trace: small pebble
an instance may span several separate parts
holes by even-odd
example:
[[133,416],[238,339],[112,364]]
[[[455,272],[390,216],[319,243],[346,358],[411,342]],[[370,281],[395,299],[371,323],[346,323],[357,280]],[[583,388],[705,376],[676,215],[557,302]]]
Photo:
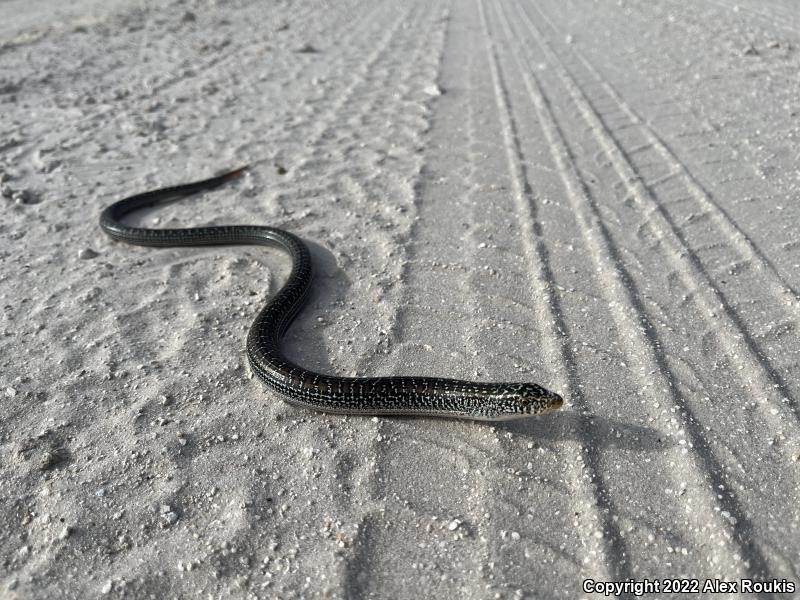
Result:
[[47,471],[55,468],[68,460],[68,454],[64,448],[54,448],[45,452],[40,463],[40,470]]
[[83,248],[78,254],[78,258],[83,260],[87,260],[95,258],[100,255],[99,253],[90,248]]
[[18,392],[15,388],[8,386],[5,391],[5,395],[10,398],[15,397]]
[[461,521],[457,519],[453,519],[448,525],[447,527],[449,531],[455,531],[461,525]]
[[20,190],[16,190],[12,192],[12,199],[16,204],[20,205],[33,204],[37,203],[35,195],[27,189]]
[[428,95],[433,97],[437,97],[443,95],[441,90],[436,84],[432,84],[425,87],[424,92]]

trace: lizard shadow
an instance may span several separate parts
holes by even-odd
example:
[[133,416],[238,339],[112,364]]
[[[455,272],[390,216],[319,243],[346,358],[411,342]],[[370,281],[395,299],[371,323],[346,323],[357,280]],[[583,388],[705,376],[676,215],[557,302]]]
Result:
[[[351,280],[340,266],[334,254],[319,244],[304,238],[304,241],[310,250],[314,273],[309,294],[304,306],[297,315],[282,341],[281,347],[287,358],[306,369],[330,375],[338,375],[330,359],[332,342],[326,342],[325,325],[331,307],[342,302],[352,284]],[[278,290],[277,286],[270,294],[271,299]]]
[[512,433],[523,438],[538,442],[546,441],[557,442],[568,440],[591,444],[591,452],[597,452],[607,447],[636,451],[656,452],[664,450],[676,444],[663,433],[650,427],[628,423],[591,414],[581,414],[576,411],[565,410],[542,418],[523,419],[497,423],[498,428]]

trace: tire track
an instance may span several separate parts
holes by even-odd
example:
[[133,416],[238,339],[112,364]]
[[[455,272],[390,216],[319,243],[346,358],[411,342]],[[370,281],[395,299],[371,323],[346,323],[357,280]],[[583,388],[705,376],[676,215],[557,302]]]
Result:
[[[589,99],[572,77],[565,66],[543,40],[542,34],[523,10],[521,16],[531,30],[548,59],[553,65],[585,121],[606,153],[624,186],[640,205],[649,205],[645,218],[653,224],[651,231],[669,250],[666,257],[680,277],[683,287],[691,293],[705,315],[717,314],[723,322],[717,330],[723,349],[747,368],[747,373],[736,370],[737,377],[754,398],[762,397],[770,390],[776,390],[785,401],[769,398],[772,408],[759,404],[763,417],[775,431],[784,430],[787,419],[800,423],[796,400],[782,376],[770,363],[738,313],[711,278],[695,251],[689,246],[680,230],[643,182],[608,126],[603,121]],[[789,461],[796,454],[797,447],[781,448]],[[792,433],[794,439],[800,439],[800,429],[795,425]],[[649,141],[658,147],[658,139],[651,136]],[[706,289],[710,291],[710,297],[705,293]],[[672,168],[678,168],[673,161]]]
[[[622,343],[630,360],[636,365],[643,389],[655,388],[666,391],[680,416],[680,424],[695,451],[690,454],[701,484],[696,487],[701,490],[718,489],[732,490],[693,413],[686,398],[675,386],[675,380],[663,355],[659,349],[662,345],[659,333],[647,318],[636,284],[624,265],[620,249],[616,246],[598,209],[597,201],[581,174],[575,156],[553,111],[552,103],[542,86],[529,59],[525,60],[527,67],[521,62],[515,48],[514,54],[531,100],[551,148],[553,158],[558,166],[570,202],[585,240],[589,245],[592,261],[607,295],[612,314],[620,332],[626,332]],[[721,498],[698,492],[698,498],[708,512],[704,521],[713,521],[715,530],[724,532],[718,544],[725,549],[728,562],[735,571],[750,578],[769,577],[770,571],[763,555],[748,534],[752,528],[733,492]],[[498,6],[498,15],[505,26],[507,37],[513,40],[509,20]],[[719,516],[722,511],[735,517],[728,521]],[[648,391],[656,402],[660,396]],[[518,15],[517,24],[525,17]],[[748,557],[744,562],[737,558]]]
[[[656,132],[632,108],[579,50],[572,48],[572,53],[587,70],[628,119],[632,127],[638,128],[646,138],[648,143],[660,153],[667,162],[671,170],[671,176],[680,178],[698,204],[710,213],[715,222],[729,239],[733,241],[741,254],[741,259],[754,262],[772,277],[766,281],[773,294],[792,314],[796,322],[800,317],[800,294],[778,271],[772,262],[739,226],[723,207],[719,204]],[[559,35],[560,31],[540,8],[531,5],[544,22]],[[567,67],[561,62],[563,72],[568,72]],[[601,121],[598,111],[593,110]],[[617,153],[623,153],[622,149]]]
[[[798,289],[794,272],[798,268],[790,253],[797,231],[791,224],[799,216],[792,200],[795,166],[794,155],[793,112],[787,112],[797,94],[794,74],[798,60],[784,39],[763,49],[754,56],[745,55],[735,45],[743,41],[724,13],[712,28],[699,37],[696,24],[708,18],[708,12],[685,4],[665,7],[631,11],[630,28],[643,32],[631,59],[631,67],[626,73],[614,73],[609,67],[619,56],[608,50],[601,52],[606,60],[597,64],[618,89],[624,89],[626,103],[674,150],[698,179],[704,175],[711,199],[721,203],[746,231],[755,248],[768,258],[792,293]],[[741,300],[735,303],[765,348],[772,350],[773,365],[786,373],[797,362],[791,347],[800,341],[785,343],[777,338],[796,328],[792,323],[779,324],[764,319],[765,312],[750,301],[751,291],[761,289],[762,269],[758,262],[738,261],[735,243],[728,252],[720,243],[709,248],[702,245],[706,229],[722,241],[723,228],[694,219],[694,203],[663,204],[687,232],[730,298]],[[660,116],[651,109],[653,92],[642,94],[642,103],[629,89],[639,89],[646,80],[645,89],[657,84],[666,93],[675,92],[671,103],[684,107],[695,124],[690,129],[701,129],[702,137],[692,138],[674,132],[681,122],[672,118],[659,124]],[[580,73],[581,82],[605,108],[607,95],[587,74],[568,46],[553,38],[554,47],[560,48],[576,74]],[[679,56],[657,54],[657,58],[649,51],[663,40],[662,24],[669,17],[673,33],[687,40]],[[767,76],[772,83],[767,89],[750,79]],[[582,42],[573,44],[590,57],[593,50]],[[788,347],[789,352],[769,348],[772,341]],[[800,390],[789,376],[788,382],[797,399]],[[700,55],[704,58],[688,69],[683,66]],[[771,215],[782,209],[779,228]],[[706,83],[698,87],[697,78],[703,75]],[[677,76],[676,69],[693,77]],[[604,23],[615,30],[614,21]],[[708,182],[709,173],[716,176]]]
[[[786,113],[785,107],[793,104],[797,95],[796,72],[797,60],[791,58],[792,44],[776,40],[755,56],[726,56],[724,48],[740,42],[740,28],[730,27],[730,18],[723,18],[700,40],[692,24],[708,19],[708,14],[694,6],[675,4],[671,9],[684,17],[673,21],[694,44],[687,46],[681,56],[669,58],[677,67],[663,64],[663,60],[648,60],[646,51],[636,53],[636,68],[631,71],[665,83],[683,83],[672,100],[675,105],[685,107],[708,135],[715,135],[714,149],[709,144],[687,145],[690,160],[697,154],[697,164],[702,167],[713,163],[705,158],[710,150],[716,158],[717,170],[724,178],[709,197],[729,200],[734,205],[760,198],[767,214],[777,201],[779,210],[791,206],[795,160],[792,112]],[[783,274],[776,266],[782,261],[769,258],[761,248],[771,241],[762,235],[760,245],[755,239],[762,225],[769,227],[769,218],[764,214],[753,215],[752,210],[738,221],[746,223],[752,245],[775,269],[784,285],[798,298],[800,293],[790,271],[796,268],[788,257],[784,257]],[[676,70],[686,70],[683,65],[686,58],[698,55],[706,56],[703,46],[709,46],[716,51],[702,63],[709,82],[698,90],[695,80],[699,74],[693,65],[694,77],[690,80],[676,75]],[[667,13],[657,11],[655,15],[638,14],[639,20],[630,26],[648,31],[654,20],[667,18]],[[746,80],[760,75],[768,75],[773,84],[766,90],[757,91]],[[750,264],[740,262],[734,266],[743,297],[747,298],[752,285],[743,280],[740,264],[749,270]],[[734,94],[730,78],[718,74],[743,67],[744,77],[740,74],[736,80],[741,91]],[[682,136],[673,134],[668,125],[660,139],[670,136],[679,144]],[[772,174],[783,173],[783,185],[776,183]],[[795,209],[784,217],[786,221],[798,217]],[[648,123],[646,106],[637,113]],[[790,250],[789,241],[772,251]],[[765,120],[773,124],[762,137]],[[781,47],[782,58],[771,56]],[[670,77],[659,77],[663,71],[671,73]],[[786,231],[787,240],[797,236]],[[753,174],[750,178],[743,176],[744,170]],[[745,190],[751,190],[743,199],[740,194]],[[787,299],[790,311],[795,302]],[[750,312],[757,320],[759,312]],[[659,126],[649,122],[651,128]]]
[[[364,106],[362,110],[354,111],[358,115],[376,114],[376,106],[389,95],[396,97],[389,82],[394,82],[398,88],[402,87],[413,77],[419,75],[415,70],[423,55],[431,49],[423,42],[430,38],[434,30],[431,24],[434,11],[430,9],[426,12],[420,12],[414,24],[404,27],[414,33],[408,39],[417,39],[413,55],[402,63],[406,66],[404,75],[399,76],[390,69],[381,80],[374,81],[365,73],[361,85],[374,89],[381,90],[380,94]],[[364,191],[364,184],[351,177],[347,179],[348,188],[347,192],[349,196],[356,196],[356,200],[350,206],[358,207],[370,199]],[[312,140],[312,147],[319,149],[321,141],[326,139],[337,130],[336,122],[344,115],[336,114],[334,119],[322,125]],[[374,356],[361,356],[357,361],[354,370],[354,374],[365,374],[367,365],[373,364]],[[413,167],[414,182],[409,183],[401,178],[400,184],[403,188],[410,187],[416,189],[420,176],[420,165]],[[297,162],[292,168],[297,171],[301,172],[316,159],[312,155]],[[355,86],[349,90],[349,95],[338,103],[342,106],[348,103],[350,97],[355,96],[359,88]],[[402,146],[405,141],[407,146],[414,146],[414,140],[397,139],[397,145]],[[400,101],[406,105],[411,100],[407,92]],[[314,162],[315,171],[326,166],[320,162]],[[419,125],[420,132],[427,131],[428,125]],[[421,23],[427,24],[422,33],[418,28]],[[392,113],[386,120],[392,120],[399,115]],[[411,206],[417,208],[416,199]],[[404,55],[401,51],[393,55]],[[413,221],[413,216],[408,219]],[[376,177],[373,173],[370,177]],[[385,235],[379,232],[379,236]]]
[[[416,453],[397,450],[407,436],[408,424],[384,419],[376,419],[376,426],[370,430],[372,465],[356,488],[363,491],[360,505],[368,508],[360,517],[359,533],[355,540],[355,553],[346,561],[342,577],[342,588],[347,596],[362,597],[386,584],[388,569],[373,558],[387,553],[375,549],[390,543],[395,554],[400,547],[407,557],[423,554],[410,543],[405,548],[404,543],[409,535],[416,538],[415,533],[405,530],[409,523],[421,518],[416,502],[402,521],[388,529],[382,526],[386,510],[408,512],[409,506],[392,506],[405,497],[419,497],[419,492],[410,480],[396,488],[391,468],[403,469],[404,456],[414,460]],[[419,228],[424,221],[417,218],[424,189],[422,183],[427,175],[420,156],[411,182],[401,177],[402,185],[413,189],[412,214],[407,218],[412,223],[408,232],[392,240],[392,245],[400,248],[399,258],[394,259],[400,264],[399,287],[392,290],[388,304],[395,309],[388,322],[379,326],[385,333],[385,339],[394,340],[402,338],[403,309],[409,302],[410,288],[407,284],[409,268],[414,262],[414,246],[406,247],[408,242],[420,238]],[[372,82],[375,88],[394,95],[392,89],[405,89],[411,78],[419,76],[418,64],[423,55],[430,55],[432,51],[438,55],[432,78],[439,80],[447,37],[443,24],[447,22],[450,7],[448,3],[429,3],[418,21],[425,24],[427,34],[420,33],[419,27],[408,27],[417,43],[413,57],[405,58],[403,53],[394,53],[398,57],[404,57],[405,75],[399,78],[396,73],[387,73],[385,82]],[[356,373],[369,375],[378,366],[371,352],[357,360]],[[369,199],[362,191],[363,185],[350,177],[351,191],[364,202]],[[448,425],[439,421],[428,423],[422,421],[415,424],[417,430],[438,429]],[[463,447],[442,451],[442,455],[459,456],[463,454]],[[464,515],[454,507],[436,513]],[[299,163],[295,169],[301,171],[314,157]],[[414,145],[412,140],[406,145],[401,137],[395,140],[397,146]],[[377,99],[366,112],[380,119],[374,110]],[[412,571],[402,576],[416,579],[419,575]],[[409,564],[392,575],[398,578]],[[329,128],[320,135],[320,139],[328,138]],[[432,117],[423,117],[428,123],[424,130],[429,128]],[[412,584],[405,592],[410,593],[416,587]],[[456,423],[450,425],[464,427],[469,425]],[[424,66],[424,80],[429,78]],[[380,342],[375,350],[383,350]],[[414,442],[420,441],[417,433]]]
[[[409,425],[381,418],[377,423],[376,438],[379,442],[372,444],[377,466],[369,475],[366,487],[373,498],[381,498],[382,507],[407,497],[415,498],[412,510],[416,519],[439,515],[448,519],[456,517],[466,522],[461,528],[474,527],[480,516],[462,503],[463,497],[454,503],[439,495],[439,489],[458,489],[462,473],[480,463],[480,449],[465,448],[460,444],[450,443],[438,433],[443,428],[470,429],[472,424],[458,422],[424,421],[414,422],[414,434],[407,443]],[[409,333],[415,320],[408,317],[409,306],[413,311],[415,278],[411,267],[421,264],[427,237],[433,234],[423,232],[427,223],[442,224],[441,215],[437,216],[437,194],[426,184],[431,177],[429,164],[437,164],[436,141],[442,116],[438,109],[429,117],[431,142],[421,160],[413,184],[412,224],[408,232],[392,241],[400,247],[399,289],[393,291],[390,304],[394,310],[382,328],[385,333],[387,358],[383,361],[397,367],[397,360],[389,357],[389,346],[400,344],[407,335],[418,345],[418,336]],[[452,42],[454,19],[448,1],[440,21],[448,21],[445,38],[432,46],[439,49],[435,80],[441,86],[449,85],[452,78],[462,76],[448,73],[446,81],[442,82],[444,62],[454,54],[448,47]],[[465,589],[478,589],[481,576],[474,550],[465,555],[466,550],[454,549],[447,559],[465,561],[468,566],[459,577],[459,584]],[[409,479],[409,474],[420,470],[411,465],[422,450],[435,446],[442,458],[442,465],[429,465],[424,472]],[[396,576],[410,577],[403,597],[410,597],[423,590],[419,587],[424,579],[424,573],[403,573],[407,567],[396,568]],[[416,559],[420,552],[413,543],[404,549],[405,536],[392,533],[391,543],[396,553],[399,546],[409,559]],[[360,558],[353,561],[353,583],[365,564],[370,564],[373,550],[367,543],[361,549]],[[379,367],[372,356],[365,356],[359,362],[358,371],[373,374]],[[371,583],[362,576],[356,587],[364,597]],[[377,527],[372,527],[375,544],[386,543]],[[483,487],[478,477],[478,486],[470,486],[469,495],[479,494]],[[477,542],[481,545],[480,555],[487,555],[485,543],[472,541],[471,550]],[[446,354],[446,348],[437,347],[434,352]],[[380,581],[374,581],[371,589],[380,589]],[[390,457],[386,440],[393,440]],[[451,464],[447,457],[459,457],[455,464]],[[404,365],[399,367],[405,374],[411,367]],[[430,213],[427,218],[420,218],[421,213]],[[439,475],[431,479],[430,474],[435,471]],[[467,302],[471,304],[472,297],[467,294]],[[425,588],[425,593],[432,593],[432,588]],[[437,249],[447,252],[448,247]]]
[[[495,95],[495,99],[502,126],[507,166],[512,182],[515,205],[523,223],[522,242],[527,263],[533,266],[533,272],[529,274],[533,288],[541,291],[542,296],[534,298],[536,322],[550,325],[543,338],[545,361],[551,373],[562,373],[557,386],[578,410],[585,411],[587,406],[576,371],[574,358],[568,340],[569,328],[563,319],[559,300],[553,289],[555,278],[548,260],[548,252],[537,217],[536,202],[527,172],[527,161],[522,152],[505,79],[500,68],[494,42],[488,24],[483,0],[477,0]],[[611,516],[615,511],[611,499],[602,494],[604,483],[597,452],[592,443],[596,436],[590,419],[581,418],[578,453],[567,463],[573,466],[572,481],[581,482],[573,489],[593,511],[584,517],[582,546],[588,549],[586,554],[597,557],[589,567],[589,575],[599,581],[626,580],[630,575],[625,558],[626,548],[619,531]],[[605,532],[603,537],[593,536],[594,531]]]

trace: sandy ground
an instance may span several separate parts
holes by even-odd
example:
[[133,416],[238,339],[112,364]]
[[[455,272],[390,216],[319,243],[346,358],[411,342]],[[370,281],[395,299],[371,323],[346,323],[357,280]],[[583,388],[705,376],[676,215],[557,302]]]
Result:
[[[636,1],[523,0],[295,1],[40,2],[0,0],[0,301],[0,598],[578,598],[583,582],[672,577],[800,581],[800,203],[800,13],[792,0]],[[495,425],[420,419],[348,418],[307,413],[274,399],[247,371],[243,338],[258,307],[286,274],[287,259],[260,248],[148,249],[112,243],[96,227],[101,207],[129,193],[200,178],[245,163],[253,164],[249,177],[225,189],[132,220],[150,226],[250,223],[284,226],[312,243],[317,270],[313,297],[286,342],[289,354],[308,368],[342,374],[421,374],[492,380],[533,380],[563,392],[569,403],[556,416]]]

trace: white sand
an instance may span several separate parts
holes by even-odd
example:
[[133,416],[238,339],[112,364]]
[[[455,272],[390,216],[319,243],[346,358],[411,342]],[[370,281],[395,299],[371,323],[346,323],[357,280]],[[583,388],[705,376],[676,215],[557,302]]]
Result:
[[[55,2],[0,0],[0,174],[3,186],[0,258],[0,598],[519,598],[579,597],[583,579],[742,578],[800,581],[800,368],[800,155],[800,15],[793,0],[618,2],[482,0],[214,2]],[[338,374],[421,374],[492,380],[533,380],[563,392],[569,404],[556,416],[497,425],[438,420],[347,418],[309,413],[280,402],[247,373],[243,339],[257,309],[286,275],[287,258],[261,248],[151,249],[112,243],[96,226],[100,208],[130,192],[197,179],[245,163],[254,165],[247,180],[138,219],[150,227],[253,222],[284,227],[312,242],[317,270],[313,297],[286,341],[289,354],[307,367]]]

